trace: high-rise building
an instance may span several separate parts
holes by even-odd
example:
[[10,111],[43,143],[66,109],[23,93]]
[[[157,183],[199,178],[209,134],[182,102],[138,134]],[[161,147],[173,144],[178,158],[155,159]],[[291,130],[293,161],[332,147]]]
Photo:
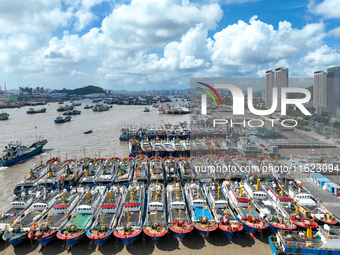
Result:
[[329,68],[328,67],[327,72],[321,71],[314,72],[313,98],[313,105],[316,109],[317,114],[321,114],[323,112],[328,112],[333,117],[340,118],[340,66],[337,67]]
[[323,71],[315,71],[314,74],[313,96],[313,107],[319,107],[317,106],[323,107],[327,107],[327,73]]
[[272,90],[274,86],[274,74],[272,70],[268,70],[267,72],[266,70],[265,90],[265,106],[268,110],[272,105]]
[[281,88],[286,87],[288,87],[288,68],[284,68],[280,67],[275,69],[274,78],[275,78],[274,83],[274,87],[277,87],[278,89],[278,105],[277,109],[280,110],[281,108]]
[[281,88],[286,87],[288,87],[288,68],[279,67],[281,68],[276,68],[274,71],[270,70],[266,71],[266,91],[265,93],[266,97],[265,104],[266,108],[270,108],[272,105],[273,97],[272,93],[273,89],[273,87],[277,87],[278,92],[278,102],[277,109],[280,110],[281,108]]
[[330,108],[331,115],[334,117],[340,117],[338,113],[339,113],[340,109],[340,66],[336,67],[330,68],[327,69],[327,92],[328,90],[327,97],[327,104],[328,108]]

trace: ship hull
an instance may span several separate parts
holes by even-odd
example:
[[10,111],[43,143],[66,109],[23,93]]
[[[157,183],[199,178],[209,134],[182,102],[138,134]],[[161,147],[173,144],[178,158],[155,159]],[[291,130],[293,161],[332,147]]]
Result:
[[153,241],[157,241],[158,240],[162,237],[166,235],[168,232],[168,230],[164,230],[164,231],[158,234],[154,234],[149,232],[149,231],[145,229],[143,230],[144,234],[145,234],[150,237]]
[[171,231],[177,238],[182,239],[193,230],[193,227],[188,228],[190,229],[180,230],[176,229],[173,227],[168,228],[171,230]]
[[204,237],[208,237],[210,233],[214,231],[218,228],[218,224],[216,223],[215,222],[214,226],[210,227],[211,228],[206,228],[200,227],[196,225],[194,225],[195,229]]
[[44,144],[40,146],[28,153],[26,153],[19,157],[14,159],[4,161],[0,161],[0,167],[5,166],[11,165],[16,163],[20,161],[31,157],[41,152],[43,148],[46,144]]
[[82,232],[76,235],[72,236],[68,236],[62,235],[59,231],[57,234],[57,238],[63,240],[65,240],[67,244],[69,250],[81,240],[83,239],[86,233],[85,231]]
[[276,226],[270,223],[268,224],[268,228],[272,233],[276,234],[278,231],[285,230],[294,230],[298,227],[294,225],[291,227],[282,227]]
[[27,232],[19,234],[15,237],[11,238],[8,240],[14,248],[15,247],[19,245],[25,241],[28,240],[28,232]]
[[30,232],[28,235],[28,238],[35,240],[37,240],[43,248],[45,246],[56,239],[56,237],[57,231],[55,230],[46,234],[40,235],[38,236],[34,235],[34,232]]
[[91,232],[88,230],[86,233],[87,238],[92,239],[90,240],[94,240],[98,247],[100,247],[107,242],[107,241],[111,235],[112,233],[112,231],[110,231],[107,233],[103,235],[99,236],[93,236]]
[[230,227],[226,227],[220,224],[219,227],[220,231],[229,238],[232,238],[235,234],[236,233],[242,230],[243,228],[244,227],[240,224],[236,230],[234,230]]
[[140,235],[142,231],[141,230],[137,231],[137,232],[133,234],[123,235],[119,234],[117,231],[113,232],[114,236],[117,238],[118,238],[127,245],[131,245],[133,242],[137,240]]

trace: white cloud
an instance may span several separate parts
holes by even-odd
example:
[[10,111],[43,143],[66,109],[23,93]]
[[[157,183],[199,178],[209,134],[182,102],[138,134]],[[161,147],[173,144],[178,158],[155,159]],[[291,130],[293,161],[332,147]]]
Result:
[[309,10],[313,13],[318,15],[322,15],[323,17],[327,19],[334,18],[340,19],[340,7],[339,0],[324,0],[322,3],[315,5],[314,0],[309,6]]
[[294,57],[299,53],[314,49],[321,45],[322,40],[325,36],[324,31],[324,24],[320,23],[312,24],[308,24],[301,29],[296,29],[292,28],[292,24],[286,21],[280,22],[277,30],[271,25],[256,19],[256,17],[252,17],[248,24],[241,20],[236,24],[230,25],[221,31],[216,33],[214,36],[215,41],[214,46],[214,53],[212,59],[215,65],[222,66],[227,66],[231,65],[236,66],[255,64],[257,65],[279,60],[281,59]]
[[340,37],[340,27],[337,27],[333,29],[328,32],[329,37],[330,36],[333,36],[337,38]]

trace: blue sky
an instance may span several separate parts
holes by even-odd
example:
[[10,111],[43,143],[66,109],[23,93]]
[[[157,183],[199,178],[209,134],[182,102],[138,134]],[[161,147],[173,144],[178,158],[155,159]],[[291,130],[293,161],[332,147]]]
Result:
[[337,0],[302,1],[250,0],[193,1],[181,0],[57,0],[53,1],[37,0],[2,0],[0,6],[0,86],[5,82],[9,89],[21,86],[56,88],[75,88],[91,84],[101,86],[107,89],[121,90],[176,88],[189,88],[190,77],[263,77],[266,70],[282,66],[288,68],[290,77],[312,77],[315,70],[321,70],[340,65],[340,6]]

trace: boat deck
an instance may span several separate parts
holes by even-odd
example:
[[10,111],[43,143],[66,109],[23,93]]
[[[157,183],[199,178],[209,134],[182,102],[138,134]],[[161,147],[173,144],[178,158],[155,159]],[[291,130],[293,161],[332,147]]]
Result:
[[[129,224],[132,226],[139,226],[142,224],[139,222],[140,216],[140,212],[138,211],[133,211],[129,212]],[[128,218],[126,214],[126,212],[122,212],[122,214],[120,220],[120,227],[122,227],[128,224]]]
[[[79,230],[83,230],[91,220],[92,220],[93,216],[92,214],[85,214],[81,213],[76,215],[76,219],[75,217],[72,218],[70,223],[71,223],[72,226],[77,226],[75,227]],[[75,223],[76,220],[76,225]]]
[[209,209],[208,208],[196,207],[194,208],[193,209],[194,219],[195,221],[199,221],[203,216],[208,218],[206,219],[208,220],[213,220],[213,218],[211,214]]
[[36,216],[41,215],[42,211],[32,211],[24,217],[20,222],[21,225],[25,227],[30,227],[32,225],[33,221],[33,220]]
[[156,222],[160,225],[164,226],[168,224],[166,224],[165,213],[163,212],[157,212],[157,216],[154,210],[153,212],[148,213],[146,216],[145,224],[147,225],[151,225],[152,223]]

